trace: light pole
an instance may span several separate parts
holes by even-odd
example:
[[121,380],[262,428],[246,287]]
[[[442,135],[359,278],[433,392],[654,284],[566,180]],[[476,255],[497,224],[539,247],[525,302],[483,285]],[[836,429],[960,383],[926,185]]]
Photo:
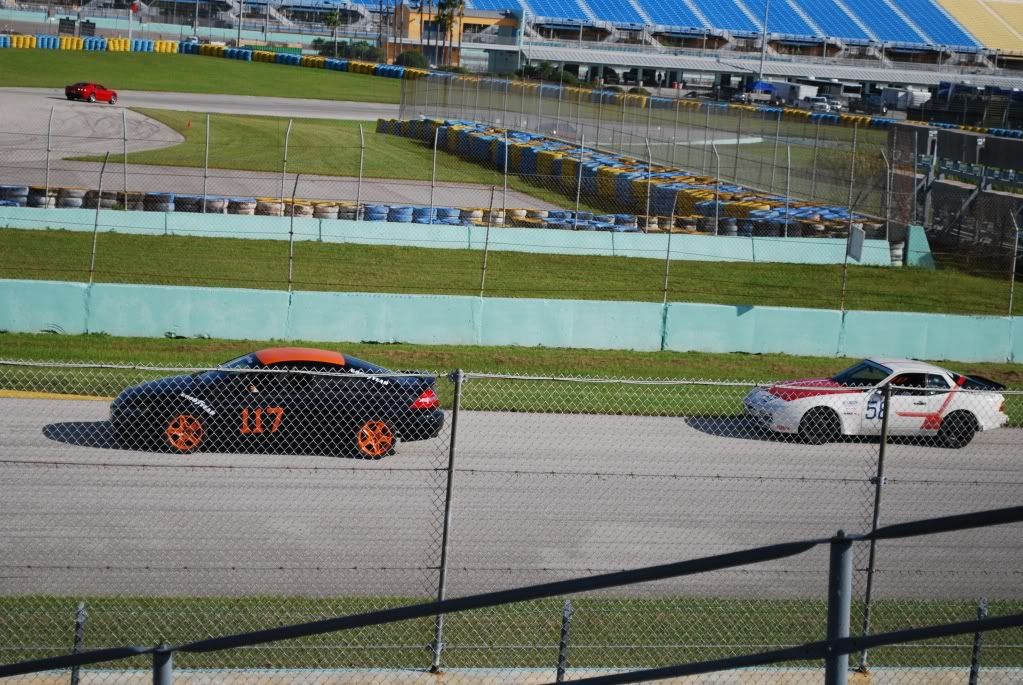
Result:
[[764,16],[762,30],[762,42],[759,69],[758,80],[762,81],[764,76],[764,69],[767,50],[768,36],[768,24],[770,0],[765,0]]

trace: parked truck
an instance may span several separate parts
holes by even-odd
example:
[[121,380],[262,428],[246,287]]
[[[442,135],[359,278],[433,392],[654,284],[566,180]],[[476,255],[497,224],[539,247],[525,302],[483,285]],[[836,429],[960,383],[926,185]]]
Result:
[[774,103],[795,106],[801,106],[810,98],[817,96],[819,90],[817,86],[785,82],[770,82],[774,89]]
[[929,100],[931,96],[929,91],[910,88],[889,88],[882,89],[881,95],[883,102],[888,109],[905,110],[911,107],[917,107]]

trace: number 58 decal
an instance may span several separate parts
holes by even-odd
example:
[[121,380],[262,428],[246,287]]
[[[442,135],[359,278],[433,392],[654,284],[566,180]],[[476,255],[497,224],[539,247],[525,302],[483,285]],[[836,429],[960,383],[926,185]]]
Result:
[[[266,431],[274,434],[280,429],[284,414],[284,407],[257,407],[253,409],[242,408],[240,418],[240,433],[245,435],[252,434],[260,434]],[[272,420],[267,427],[264,423],[264,415],[269,422],[272,416]]]
[[878,420],[883,419],[885,410],[883,397],[879,393],[875,393],[868,400],[865,413],[865,419],[870,420]]

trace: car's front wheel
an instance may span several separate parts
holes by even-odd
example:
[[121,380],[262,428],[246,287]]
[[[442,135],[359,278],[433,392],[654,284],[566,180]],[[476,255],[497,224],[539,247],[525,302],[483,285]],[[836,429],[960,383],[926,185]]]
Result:
[[802,442],[813,445],[820,445],[838,440],[841,435],[841,423],[837,414],[831,409],[820,407],[809,410],[803,417],[800,423],[798,434]]
[[191,414],[185,413],[178,413],[173,415],[165,422],[163,431],[164,443],[168,450],[180,454],[188,454],[196,451],[201,447],[206,438],[206,428],[201,420]]
[[372,419],[360,422],[355,435],[355,447],[360,457],[378,459],[393,453],[396,440],[391,426],[385,421],[377,419]]
[[117,101],[117,96],[115,95],[111,95],[109,102],[110,105],[115,105]]
[[970,413],[966,411],[958,411],[950,414],[944,419],[938,432],[938,441],[943,445],[950,448],[959,449],[967,446],[973,439],[978,430],[976,418]]
[[96,99],[95,94],[90,94],[88,97],[88,102],[91,103],[95,103]]

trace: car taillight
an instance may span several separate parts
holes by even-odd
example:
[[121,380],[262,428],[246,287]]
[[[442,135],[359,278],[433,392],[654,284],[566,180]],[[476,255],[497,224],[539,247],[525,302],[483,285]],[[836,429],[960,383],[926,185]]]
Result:
[[421,393],[417,399],[410,405],[409,409],[430,409],[439,408],[440,404],[437,396],[433,389],[427,389]]
[[1000,412],[998,413],[1005,413],[1005,402],[1003,401],[1000,406],[998,411]]

